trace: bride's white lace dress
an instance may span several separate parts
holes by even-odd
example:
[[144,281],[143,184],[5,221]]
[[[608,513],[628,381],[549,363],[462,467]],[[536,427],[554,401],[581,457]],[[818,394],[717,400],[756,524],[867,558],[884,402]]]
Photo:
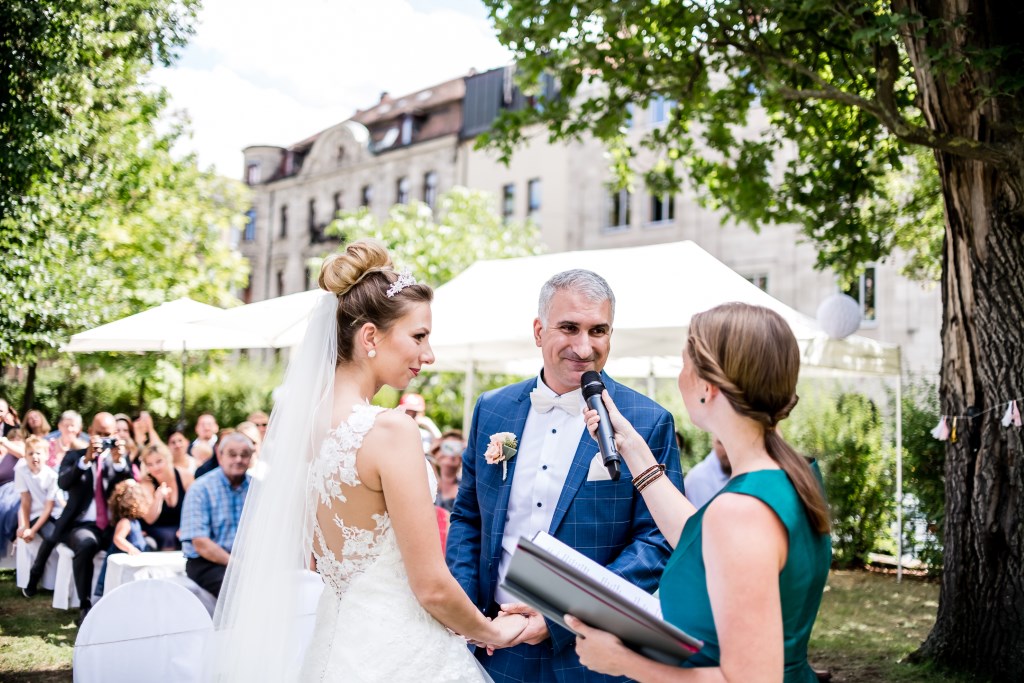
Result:
[[[461,637],[455,636],[423,609],[413,594],[387,511],[372,515],[373,527],[347,523],[344,514],[346,496],[362,485],[357,476],[356,455],[365,435],[372,429],[376,416],[385,409],[369,405],[356,405],[349,419],[330,433],[310,469],[309,492],[317,500],[312,549],[325,587],[318,605],[314,634],[299,677],[303,681],[383,682],[424,681],[478,683],[486,678]],[[431,487],[436,490],[436,478],[428,462],[424,461]],[[322,520],[331,520],[336,528],[325,531],[320,525]]]

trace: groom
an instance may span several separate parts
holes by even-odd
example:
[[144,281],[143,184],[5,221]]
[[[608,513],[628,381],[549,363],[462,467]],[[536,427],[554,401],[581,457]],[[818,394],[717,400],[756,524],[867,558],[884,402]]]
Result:
[[[463,462],[462,480],[453,511],[447,545],[447,564],[470,598],[489,616],[497,613],[499,604],[518,602],[500,588],[518,539],[545,531],[650,593],[654,591],[671,550],[634,487],[624,462],[620,480],[610,481],[594,440],[585,429],[580,381],[584,371],[602,371],[609,353],[615,298],[605,279],[587,270],[570,270],[553,276],[541,289],[538,318],[534,322],[534,340],[543,353],[541,376],[483,394],[477,402]],[[482,647],[476,653],[495,682],[624,681],[589,671],[581,665],[575,651],[573,634],[538,615],[532,617],[518,644],[488,656]],[[602,379],[618,408],[643,436],[675,485],[681,488],[682,480],[672,415],[652,401],[602,374]],[[506,464],[488,464],[484,456],[492,434],[514,432],[518,442],[518,452]]]

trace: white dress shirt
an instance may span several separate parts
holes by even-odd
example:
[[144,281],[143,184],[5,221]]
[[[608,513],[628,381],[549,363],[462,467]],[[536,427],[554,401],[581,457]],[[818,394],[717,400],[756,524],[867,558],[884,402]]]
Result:
[[[102,476],[101,463],[104,458],[112,457],[111,452],[108,448],[102,452],[91,462],[86,461],[84,455],[79,458],[77,465],[82,470],[92,469],[94,477],[93,486],[95,490],[95,482]],[[91,495],[89,506],[83,511],[75,521],[80,522],[96,522],[96,506],[95,495]],[[113,463],[113,469],[118,472],[124,471],[127,467],[126,458],[122,458],[120,462]]]
[[[519,601],[501,589],[500,585],[507,573],[512,554],[516,547],[520,537],[532,538],[537,531],[548,531],[561,493],[585,426],[583,411],[585,407],[581,391],[577,389],[569,394],[578,396],[579,410],[573,415],[560,408],[554,408],[544,414],[531,407],[525,423],[524,429],[515,458],[516,462],[502,541],[502,552],[498,570],[498,587],[495,592],[495,600],[498,604]],[[555,396],[554,392],[538,377],[536,390]]]

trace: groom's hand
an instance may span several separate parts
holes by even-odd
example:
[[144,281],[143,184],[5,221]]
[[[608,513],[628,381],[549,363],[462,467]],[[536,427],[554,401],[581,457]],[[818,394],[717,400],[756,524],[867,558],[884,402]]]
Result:
[[509,645],[513,646],[523,643],[538,645],[550,636],[544,616],[524,603],[507,603],[501,605],[501,614],[520,614],[527,617],[528,621],[526,629]]

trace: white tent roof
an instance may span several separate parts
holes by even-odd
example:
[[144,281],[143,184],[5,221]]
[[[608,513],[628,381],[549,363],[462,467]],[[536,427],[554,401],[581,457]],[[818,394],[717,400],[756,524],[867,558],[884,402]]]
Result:
[[61,349],[68,352],[129,351],[172,351],[234,348],[247,348],[251,340],[250,336],[232,329],[211,327],[195,323],[196,321],[223,313],[221,309],[184,297],[72,336],[70,342]]
[[322,290],[312,289],[225,310],[217,309],[202,319],[203,324],[213,327],[230,329],[249,338],[246,348],[282,348],[296,346],[301,342],[311,313]]
[[860,374],[899,374],[898,348],[855,335],[842,340],[830,340],[813,319],[779,302],[690,241],[640,247],[556,253],[538,256],[477,262],[435,291],[432,343],[437,358],[436,369],[465,369],[473,364],[479,370],[531,374],[539,370],[540,355],[532,336],[532,320],[537,316],[538,296],[543,283],[556,273],[573,268],[586,268],[605,276],[615,294],[616,304],[609,372],[620,376],[672,375],[679,371],[680,355],[689,321],[694,314],[725,302],[739,301],[766,306],[780,313],[790,324],[800,344],[804,365]]

